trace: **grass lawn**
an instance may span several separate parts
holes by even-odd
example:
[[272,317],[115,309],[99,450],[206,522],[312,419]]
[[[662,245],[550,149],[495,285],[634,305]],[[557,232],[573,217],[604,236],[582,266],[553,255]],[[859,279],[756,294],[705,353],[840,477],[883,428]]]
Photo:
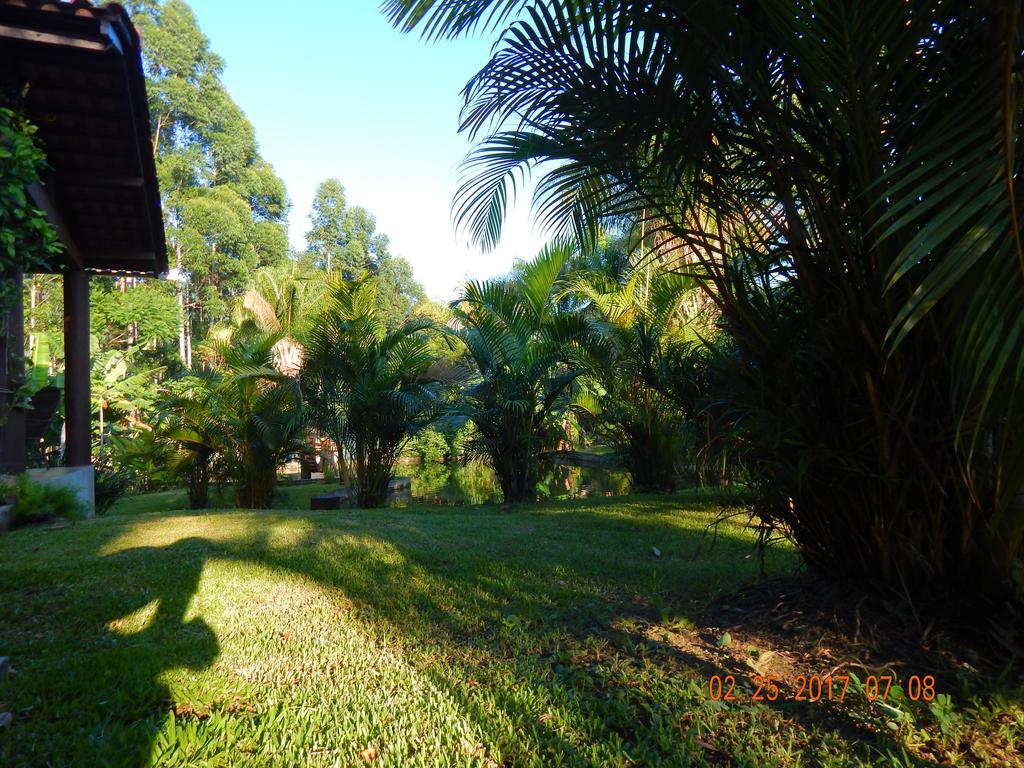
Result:
[[[706,602],[758,577],[751,532],[732,522],[722,527],[714,547],[695,551],[713,511],[690,497],[670,500],[608,499],[503,510],[497,507],[324,512],[301,511],[120,514],[61,528],[23,529],[0,538],[0,655],[10,656],[16,673],[0,696],[0,709],[14,713],[14,724],[0,731],[0,766],[520,766],[740,765],[744,766],[999,765],[1018,758],[1013,740],[1024,742],[1024,716],[1014,700],[949,706],[939,711],[894,700],[883,709],[852,691],[842,708],[799,702],[749,703],[752,687],[740,676],[741,702],[711,700],[707,675],[786,656],[784,648],[753,647],[741,636],[693,623]],[[156,495],[121,504],[121,512],[166,509],[170,496]],[[769,572],[789,573],[797,561],[785,547],[768,553]],[[962,745],[983,732],[988,757]]]
[[[124,496],[114,503],[108,514],[115,515],[182,511],[188,509],[188,495],[184,488],[170,490],[135,496]],[[309,510],[311,497],[339,488],[338,483],[310,482],[308,483],[280,483],[275,490],[274,509]],[[234,509],[233,489],[229,487],[218,488],[212,485],[209,494],[209,506],[213,509]]]

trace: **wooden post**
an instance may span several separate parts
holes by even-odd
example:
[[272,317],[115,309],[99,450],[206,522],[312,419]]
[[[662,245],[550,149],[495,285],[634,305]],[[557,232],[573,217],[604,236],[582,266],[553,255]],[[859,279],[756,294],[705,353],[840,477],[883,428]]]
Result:
[[26,415],[24,409],[12,407],[16,391],[24,380],[24,314],[22,297],[23,274],[19,269],[2,275],[3,281],[12,286],[12,305],[7,314],[0,340],[0,474],[20,474],[26,470]]
[[71,467],[91,465],[91,417],[90,384],[91,369],[89,305],[89,274],[80,270],[70,270],[64,273],[64,326],[65,372],[64,386],[66,434],[65,465]]

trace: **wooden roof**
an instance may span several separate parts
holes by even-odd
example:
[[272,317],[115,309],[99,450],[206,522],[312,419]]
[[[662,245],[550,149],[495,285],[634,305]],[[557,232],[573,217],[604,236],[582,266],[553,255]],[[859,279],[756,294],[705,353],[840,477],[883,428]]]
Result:
[[138,34],[125,10],[117,3],[100,7],[83,0],[60,2],[52,0],[0,0],[0,88],[37,127],[48,161],[43,184],[28,191],[54,224],[66,246],[66,260],[72,268],[112,272],[160,274],[167,271],[167,255]]

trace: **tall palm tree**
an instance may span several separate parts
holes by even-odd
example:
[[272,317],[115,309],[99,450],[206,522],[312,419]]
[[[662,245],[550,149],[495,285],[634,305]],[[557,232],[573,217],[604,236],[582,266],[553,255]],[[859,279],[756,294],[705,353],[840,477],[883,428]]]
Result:
[[548,416],[571,384],[584,372],[580,361],[591,330],[581,313],[558,311],[557,301],[564,288],[562,277],[572,249],[557,245],[546,248],[513,279],[467,283],[461,297],[451,304],[459,327],[455,334],[463,341],[475,365],[477,377],[464,391],[454,410],[475,423],[479,450],[487,457],[498,477],[506,502],[519,502],[533,498],[537,475],[538,456],[548,441],[545,434]]
[[1024,599],[1024,257],[1020,210],[1022,102],[1020,1],[903,3],[886,0],[591,0],[389,0],[385,4],[395,24],[434,37],[452,37],[480,28],[504,30],[490,60],[466,86],[463,128],[481,141],[467,160],[465,182],[456,196],[457,221],[478,240],[492,246],[522,173],[541,169],[534,204],[543,223],[589,241],[607,216],[645,217],[684,252],[688,271],[719,307],[734,350],[726,391],[737,441],[747,446],[760,512],[792,533],[810,566],[920,596],[941,588],[965,609],[982,605],[977,596]]
[[408,439],[431,423],[439,413],[440,387],[426,376],[433,361],[426,332],[435,326],[427,319],[413,321],[389,332],[377,312],[376,282],[369,280],[347,281],[335,276],[331,281],[329,303],[310,334],[301,378],[310,410],[312,424],[350,452],[354,460],[357,504],[361,507],[378,507],[386,503],[393,467]]

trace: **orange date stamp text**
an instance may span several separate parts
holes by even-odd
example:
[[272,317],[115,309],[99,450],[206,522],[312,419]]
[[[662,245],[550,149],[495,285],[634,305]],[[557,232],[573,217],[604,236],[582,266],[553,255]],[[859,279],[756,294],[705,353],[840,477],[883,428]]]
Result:
[[905,680],[889,674],[869,675],[862,681],[845,674],[799,675],[784,679],[769,675],[755,675],[748,679],[753,688],[752,694],[742,690],[733,674],[716,675],[708,678],[708,692],[711,699],[718,701],[736,701],[749,697],[749,701],[802,701],[806,702],[829,701],[842,702],[850,691],[860,690],[868,701],[885,700],[900,690],[911,701],[933,701],[936,694],[936,681],[934,675],[910,675]]

